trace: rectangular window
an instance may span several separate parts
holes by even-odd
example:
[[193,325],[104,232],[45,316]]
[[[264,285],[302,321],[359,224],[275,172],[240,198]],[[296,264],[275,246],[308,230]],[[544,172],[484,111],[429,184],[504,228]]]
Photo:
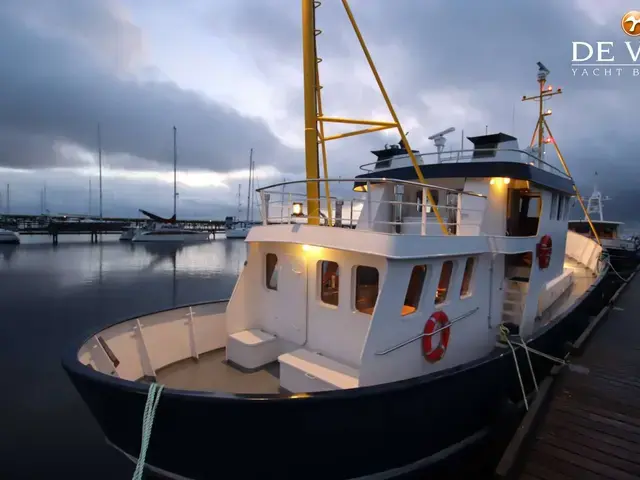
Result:
[[[418,212],[422,212],[423,191],[419,190],[417,193],[416,202]],[[439,190],[430,189],[430,192],[433,198],[436,207],[439,203]],[[432,212],[432,207],[428,199],[428,195],[427,194],[425,199],[426,205],[426,212],[428,213]]]
[[469,296],[471,292],[471,281],[473,274],[475,263],[475,258],[471,257],[467,259],[465,266],[464,274],[461,287],[460,293],[460,297]]
[[435,298],[435,304],[441,304],[446,300],[452,274],[453,270],[453,261],[445,261],[443,264]]
[[426,277],[427,267],[426,265],[418,265],[413,267],[402,310],[402,315],[405,316],[413,313],[418,309],[424,283]]
[[549,215],[549,219],[553,219],[555,212],[557,208],[558,200],[558,194],[554,193],[552,195],[552,201],[550,210]]
[[338,306],[339,302],[339,267],[337,263],[332,261],[318,261],[320,276],[320,297],[322,302],[329,305]]
[[566,197],[565,200],[566,200],[565,204],[564,215],[564,219],[566,220],[568,219],[571,207],[570,202],[571,204],[571,197]]
[[355,276],[355,308],[359,311],[370,315],[372,314],[378,297],[379,281],[379,273],[376,268],[367,266],[357,266]]
[[562,219],[563,210],[564,202],[564,196],[560,196],[560,201],[559,199],[558,206],[556,220],[558,220],[558,221]]
[[272,253],[268,253],[266,256],[266,284],[267,288],[273,290],[277,290],[277,282],[278,278],[277,265],[278,260],[276,255]]

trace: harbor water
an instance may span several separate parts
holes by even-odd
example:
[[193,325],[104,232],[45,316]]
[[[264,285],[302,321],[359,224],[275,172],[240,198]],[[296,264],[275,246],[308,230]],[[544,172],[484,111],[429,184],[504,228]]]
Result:
[[3,386],[0,396],[0,479],[40,479],[57,477],[69,479],[130,479],[134,466],[119,453],[107,446],[103,434],[63,371],[60,362],[61,353],[81,337],[118,320],[178,305],[229,297],[246,257],[246,244],[241,240],[218,239],[209,243],[184,246],[120,243],[117,236],[103,236],[101,243],[91,244],[86,236],[62,236],[59,245],[52,246],[48,237],[23,236],[21,246],[0,245],[0,358]]

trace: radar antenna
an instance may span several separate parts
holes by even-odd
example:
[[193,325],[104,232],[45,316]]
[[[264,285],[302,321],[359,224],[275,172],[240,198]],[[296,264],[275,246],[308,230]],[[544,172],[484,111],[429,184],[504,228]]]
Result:
[[441,153],[443,152],[446,142],[445,134],[446,135],[455,131],[455,127],[451,127],[447,129],[432,135],[427,139],[433,140],[435,145],[437,149],[437,162],[441,164]]

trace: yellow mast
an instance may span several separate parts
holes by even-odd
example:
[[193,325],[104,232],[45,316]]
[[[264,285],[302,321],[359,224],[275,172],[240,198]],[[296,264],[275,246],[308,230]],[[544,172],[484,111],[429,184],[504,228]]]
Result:
[[[316,0],[302,0],[303,62],[304,72],[305,126],[306,180],[319,180],[319,166],[318,143],[322,146],[324,176],[328,179],[325,142],[351,136],[393,128],[397,129],[410,158],[420,182],[425,183],[424,177],[377,70],[357,24],[347,0],[342,0],[343,6],[392,118],[392,122],[334,117],[325,116],[322,111],[318,65],[320,61],[316,54],[316,38],[322,31],[315,29],[315,11],[322,3]],[[308,224],[319,225],[320,208],[319,185],[317,181],[308,181],[307,189]],[[331,136],[324,136],[324,122],[359,125],[368,125],[368,128]],[[449,235],[429,188],[425,188],[428,200],[432,207],[443,234]],[[329,216],[329,224],[331,224],[330,198],[328,182],[324,182]]]
[[[547,76],[550,72],[542,63],[538,62],[539,71],[538,72],[539,94],[532,96],[523,96],[521,101],[527,101],[534,100],[539,101],[539,116],[532,136],[531,147],[536,143],[536,136],[538,147],[538,157],[541,163],[543,162],[543,150],[544,144],[552,143],[557,155],[566,173],[571,179],[573,183],[573,188],[583,211],[598,244],[601,245],[601,242],[582,199],[579,191],[568,168],[567,164],[549,127],[546,117],[552,114],[551,110],[544,110],[544,100],[563,93],[561,88],[558,88],[554,91],[550,85],[545,88]],[[550,136],[546,140],[544,135],[545,127]]]

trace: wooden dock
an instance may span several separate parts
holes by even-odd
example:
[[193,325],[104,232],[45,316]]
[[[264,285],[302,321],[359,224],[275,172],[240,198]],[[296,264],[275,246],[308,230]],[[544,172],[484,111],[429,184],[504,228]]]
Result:
[[542,383],[539,393],[504,454],[496,470],[496,478],[529,480],[580,479],[640,479],[640,315],[640,276],[637,269],[628,283],[622,285],[610,303],[592,322],[581,338],[576,343],[570,362],[585,368],[575,369],[559,366]]

